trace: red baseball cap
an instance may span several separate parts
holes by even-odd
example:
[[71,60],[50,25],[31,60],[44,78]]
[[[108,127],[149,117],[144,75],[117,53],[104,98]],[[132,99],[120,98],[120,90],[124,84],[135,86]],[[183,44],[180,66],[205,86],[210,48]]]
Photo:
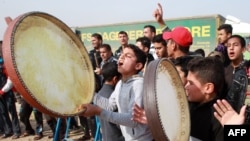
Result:
[[171,39],[173,40],[181,46],[186,47],[190,47],[188,46],[192,45],[192,43],[193,39],[191,34],[189,30],[184,27],[180,26],[176,27],[171,31],[169,32],[164,32],[163,35],[163,39],[167,40]]

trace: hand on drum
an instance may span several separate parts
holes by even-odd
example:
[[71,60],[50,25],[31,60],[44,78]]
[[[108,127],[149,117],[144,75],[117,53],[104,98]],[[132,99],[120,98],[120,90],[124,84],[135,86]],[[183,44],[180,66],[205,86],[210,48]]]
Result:
[[145,112],[145,110],[137,105],[138,104],[134,104],[133,109],[132,117],[133,115],[132,120],[133,120],[140,123],[144,124],[148,124]]
[[101,108],[95,105],[91,104],[82,104],[78,109],[78,111],[85,111],[81,114],[79,115],[81,116],[88,117],[97,115],[101,115],[100,114],[102,110]]
[[246,105],[244,105],[241,109],[239,115],[226,100],[217,100],[217,101],[214,105],[216,112],[214,112],[214,115],[219,122],[224,126],[225,125],[236,125],[243,124],[245,119]]

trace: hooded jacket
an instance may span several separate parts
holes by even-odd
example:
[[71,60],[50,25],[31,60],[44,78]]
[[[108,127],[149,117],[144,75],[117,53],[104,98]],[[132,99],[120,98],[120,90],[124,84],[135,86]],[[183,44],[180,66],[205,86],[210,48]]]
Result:
[[[126,141],[152,141],[153,137],[150,131],[148,126],[144,124],[141,124],[132,120],[131,121],[132,115],[132,110],[134,103],[138,104],[141,107],[143,107],[143,78],[136,75],[137,76],[133,76],[125,81],[120,80],[117,84],[114,91],[111,95],[109,99],[107,99],[99,95],[95,95],[94,100],[95,104],[104,106],[106,110],[102,110],[100,117],[101,118],[113,123],[120,125],[121,130],[124,137]],[[115,110],[116,110],[117,108],[118,112],[111,112]]]

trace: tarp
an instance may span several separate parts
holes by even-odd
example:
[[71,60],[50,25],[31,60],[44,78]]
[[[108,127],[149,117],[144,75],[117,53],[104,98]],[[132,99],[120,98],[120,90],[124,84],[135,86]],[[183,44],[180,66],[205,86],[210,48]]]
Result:
[[239,19],[235,17],[228,15],[227,17],[226,15],[226,19],[225,23],[230,24],[232,25],[233,29],[233,34],[238,34],[246,37],[249,36],[250,36],[250,24],[245,22],[243,22]]

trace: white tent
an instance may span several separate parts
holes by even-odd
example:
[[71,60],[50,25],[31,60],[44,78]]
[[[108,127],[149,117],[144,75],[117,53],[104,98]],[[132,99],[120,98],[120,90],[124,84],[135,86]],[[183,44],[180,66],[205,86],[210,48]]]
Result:
[[233,34],[239,34],[243,36],[250,36],[250,25],[249,23],[241,22],[238,18],[228,15],[227,17],[226,15],[226,19],[225,23],[230,24],[232,25],[233,29]]

